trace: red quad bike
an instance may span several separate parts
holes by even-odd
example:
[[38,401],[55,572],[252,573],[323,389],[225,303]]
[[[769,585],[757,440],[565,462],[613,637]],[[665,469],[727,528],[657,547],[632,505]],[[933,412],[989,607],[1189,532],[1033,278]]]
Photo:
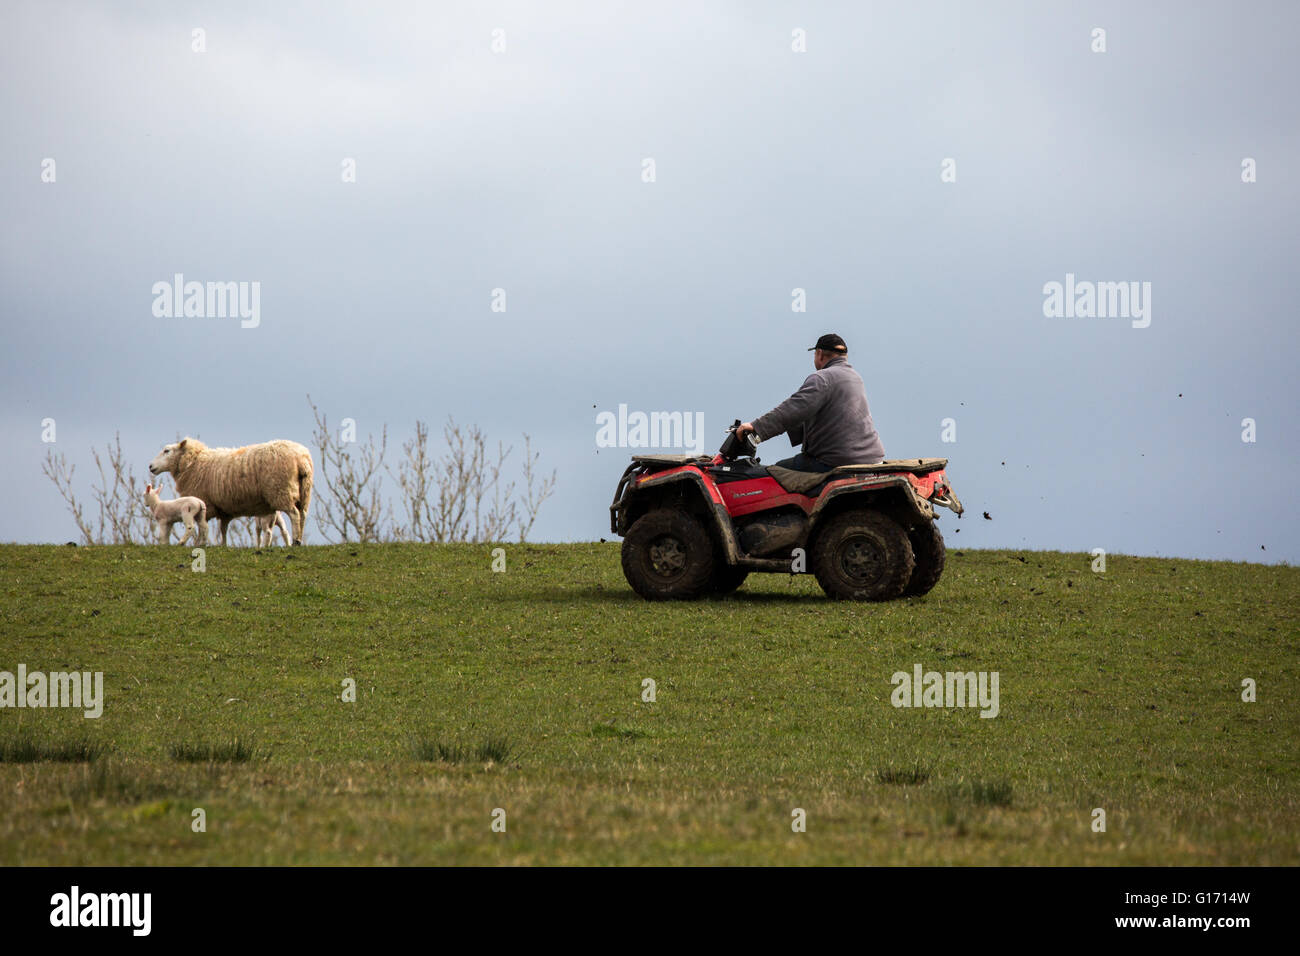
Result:
[[645,599],[687,599],[727,594],[738,588],[750,572],[796,573],[810,569],[826,593],[833,598],[876,601],[926,594],[935,586],[943,570],[946,549],[936,525],[936,504],[961,515],[963,508],[945,476],[946,458],[892,460],[873,465],[845,465],[824,473],[805,473],[759,463],[752,434],[736,438],[734,423],[717,456],[635,455],[619,482],[611,509],[611,530],[622,537],[622,568],[631,587]]

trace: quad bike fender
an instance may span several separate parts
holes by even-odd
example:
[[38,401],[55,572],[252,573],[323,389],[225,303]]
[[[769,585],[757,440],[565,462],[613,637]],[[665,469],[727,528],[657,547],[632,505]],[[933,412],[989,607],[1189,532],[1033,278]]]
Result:
[[706,481],[699,470],[691,466],[660,471],[638,478],[632,475],[635,463],[624,475],[611,508],[611,532],[624,536],[634,519],[665,498],[681,499],[694,504],[697,512],[722,549],[728,564],[736,564],[739,559],[739,550],[730,516],[715,485]]
[[918,479],[914,476],[901,474],[848,478],[830,482],[817,501],[809,516],[809,540],[826,517],[847,507],[870,507],[889,512],[906,527],[924,520],[933,520],[936,516],[934,505],[926,494],[940,495],[940,488],[947,488],[946,480],[941,472]]

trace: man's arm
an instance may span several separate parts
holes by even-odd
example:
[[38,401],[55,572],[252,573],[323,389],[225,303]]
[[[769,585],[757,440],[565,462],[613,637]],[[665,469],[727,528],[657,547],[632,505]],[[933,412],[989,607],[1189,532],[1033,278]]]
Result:
[[[788,433],[792,446],[798,446],[803,444],[805,427],[802,423],[789,429]],[[756,434],[753,422],[748,422],[742,424],[737,430],[738,437],[743,438],[747,432],[755,432],[758,441],[762,441],[763,437]]]
[[761,440],[766,440],[786,432],[790,432],[792,444],[801,444],[805,422],[820,408],[826,398],[820,376],[810,375],[798,390],[773,410],[753,421],[752,428]]

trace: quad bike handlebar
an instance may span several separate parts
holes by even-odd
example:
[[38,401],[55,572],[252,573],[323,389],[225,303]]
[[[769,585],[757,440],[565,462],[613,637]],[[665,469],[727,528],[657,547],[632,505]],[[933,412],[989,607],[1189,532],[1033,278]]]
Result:
[[747,432],[743,438],[737,438],[736,431],[742,422],[737,418],[729,429],[727,436],[719,450],[719,455],[725,460],[732,460],[743,457],[753,457],[757,454],[758,444],[753,432]]

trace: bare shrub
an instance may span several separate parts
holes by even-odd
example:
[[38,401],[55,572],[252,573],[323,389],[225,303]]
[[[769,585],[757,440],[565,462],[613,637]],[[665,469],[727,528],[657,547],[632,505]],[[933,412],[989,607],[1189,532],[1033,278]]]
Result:
[[119,433],[115,433],[113,442],[107,445],[103,453],[93,446],[91,451],[98,475],[98,483],[91,484],[90,495],[95,511],[92,519],[86,517],[84,504],[77,497],[74,486],[75,465],[70,465],[63,453],[48,452],[41,470],[56,487],[72,515],[85,545],[147,543],[153,540],[153,522],[151,513],[143,501],[143,485],[138,485],[133,468],[126,464]]
[[325,493],[318,498],[317,517],[322,527],[332,529],[342,541],[374,542],[385,538],[385,510],[380,488],[382,479],[379,474],[386,454],[387,426],[383,426],[380,444],[376,446],[373,435],[368,436],[366,443],[351,447],[353,443],[340,441],[329,429],[326,417],[308,397],[316,424],[314,439],[319,451],[320,461],[319,479]]
[[401,493],[402,523],[394,529],[397,537],[420,541],[453,542],[504,542],[515,530],[524,542],[544,501],[553,493],[555,474],[540,482],[535,472],[538,454],[531,451],[531,440],[525,435],[524,497],[516,498],[516,482],[504,480],[503,472],[513,449],[498,442],[495,452],[489,451],[487,438],[478,426],[461,427],[450,417],[442,432],[447,449],[445,456],[435,460],[429,452],[429,426],[417,419],[415,437],[403,444],[404,458],[393,476]]
[[437,520],[430,506],[430,495],[434,482],[434,464],[428,454],[428,426],[418,419],[415,424],[415,436],[402,445],[404,457],[396,473],[389,471],[397,485],[401,496],[400,504],[401,518],[394,523],[393,533],[397,539],[424,542],[437,540],[433,535]]
[[76,524],[84,545],[96,543],[94,527],[84,518],[84,506],[77,500],[73,486],[76,465],[70,465],[62,452],[56,453],[49,448],[42,466],[42,471],[53,483],[63,499]]
[[553,495],[558,473],[553,469],[550,477],[539,478],[534,471],[541,452],[532,452],[530,435],[525,434],[525,447],[523,471],[525,483],[525,495],[521,504],[522,512],[518,520],[519,543],[523,543],[531,530],[542,504]]

